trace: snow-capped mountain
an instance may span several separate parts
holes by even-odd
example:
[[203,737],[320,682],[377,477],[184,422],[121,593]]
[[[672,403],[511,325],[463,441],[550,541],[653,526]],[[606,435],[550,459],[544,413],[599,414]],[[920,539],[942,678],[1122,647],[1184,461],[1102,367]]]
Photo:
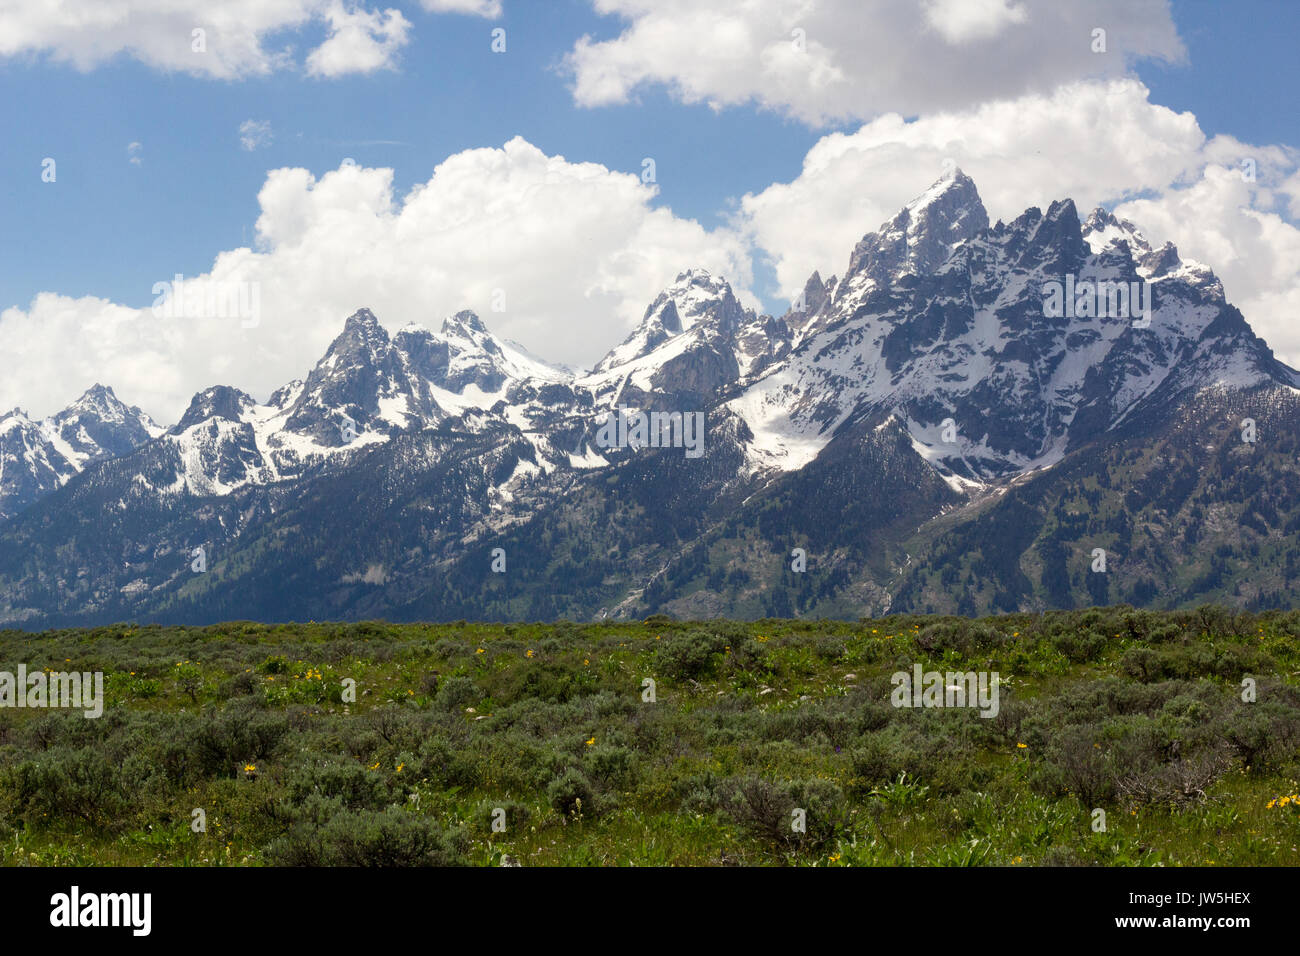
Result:
[[[784,316],[755,315],[721,277],[688,269],[651,302],[634,331],[585,373],[552,366],[497,336],[472,312],[456,313],[435,332],[414,323],[391,335],[368,309],[359,309],[304,379],[284,385],[263,403],[229,385],[206,388],[165,433],[130,409],[31,422],[17,412],[0,421],[1,481],[10,476],[10,521],[0,526],[0,619],[31,625],[150,615],[177,620],[238,615],[445,618],[809,613],[858,616],[891,608],[989,610],[1118,599],[1175,605],[1205,596],[1257,605],[1300,590],[1300,563],[1281,554],[1265,573],[1256,562],[1283,537],[1300,531],[1300,487],[1300,379],[1253,333],[1209,267],[1181,259],[1172,243],[1154,249],[1135,226],[1099,209],[1082,222],[1068,198],[991,225],[973,181],[955,169],[854,246],[842,276],[813,276]],[[706,416],[706,454],[695,460],[675,448],[609,447],[595,435],[617,408]],[[1098,546],[1111,552],[1111,577],[1083,576],[1076,559]],[[133,437],[114,439],[94,422],[134,417]],[[216,574],[194,579],[185,556],[201,546]],[[511,556],[508,575],[491,574],[484,556],[499,548]],[[809,573],[790,572],[791,548],[807,552]],[[1248,417],[1269,441],[1236,435]]]
[[746,374],[754,364],[772,353],[788,335],[750,340],[756,332],[772,323],[760,321],[753,311],[742,307],[727,281],[698,268],[684,272],[648,306],[641,323],[624,342],[609,352],[593,369],[592,378],[599,378],[616,371],[627,374],[649,369],[657,369],[683,353],[712,344],[721,344],[736,360],[739,374]]
[[549,385],[564,384],[568,375],[495,338],[471,311],[448,318],[437,335],[412,323],[391,337],[371,311],[362,308],[346,320],[343,330],[308,375],[277,390],[264,405],[237,389],[219,385],[197,394],[181,419],[149,452],[175,464],[157,490],[202,495],[222,495],[249,484],[264,484],[294,479],[312,467],[324,465],[404,432],[426,429],[467,412],[513,420],[523,428],[545,410],[539,397]]
[[[1070,450],[1113,428],[1146,400],[1217,385],[1247,388],[1270,382],[1296,385],[1295,373],[1280,364],[1225,299],[1222,286],[1206,267],[1180,260],[1172,244],[1153,251],[1135,228],[1099,209],[1081,226],[1071,200],[1053,203],[1045,214],[1033,207],[1012,223],[990,226],[973,181],[957,169],[856,245],[843,278],[817,305],[794,351],[727,404],[756,434],[749,451],[754,466],[795,470],[807,464],[849,418],[897,416],[922,454],[958,483],[1001,480],[1058,462]],[[1081,291],[1071,305],[1088,301],[1087,309],[1053,309],[1044,289],[1055,283],[1064,292],[1098,288],[1098,283],[1121,284],[1128,312]],[[816,291],[821,282],[815,274],[808,286]]]
[[577,378],[576,387],[589,391],[600,408],[617,404],[652,407],[675,402],[677,408],[711,405],[722,388],[769,365],[787,352],[795,334],[784,320],[758,315],[741,305],[727,281],[695,268],[684,272],[649,305],[641,323],[624,342],[609,352],[589,374]]
[[0,521],[13,515],[40,497],[62,486],[91,462],[104,458],[121,456],[161,433],[162,429],[138,408],[125,406],[109,388],[96,384],[69,406],[51,417],[35,421],[19,408],[0,416]]

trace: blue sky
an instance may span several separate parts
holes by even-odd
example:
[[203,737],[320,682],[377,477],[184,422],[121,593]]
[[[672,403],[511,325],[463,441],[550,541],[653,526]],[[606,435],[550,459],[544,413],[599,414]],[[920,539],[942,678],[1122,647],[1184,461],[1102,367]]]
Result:
[[[0,47],[0,174],[5,182],[0,249],[0,346],[31,364],[30,377],[0,385],[0,407],[21,402],[45,413],[100,377],[165,419],[194,390],[225,374],[256,393],[303,371],[352,305],[392,301],[382,319],[426,321],[480,302],[506,269],[432,285],[429,300],[361,287],[303,305],[310,319],[231,337],[231,354],[214,355],[216,337],[183,331],[154,332],[147,349],[104,317],[104,302],[143,310],[159,280],[206,273],[223,251],[276,246],[256,242],[259,216],[292,234],[299,203],[322,202],[320,189],[278,181],[274,216],[258,201],[274,170],[304,168],[319,180],[349,157],[368,169],[392,169],[392,200],[398,204],[448,157],[521,138],[545,156],[568,161],[640,176],[643,157],[655,158],[657,192],[643,197],[646,210],[663,209],[668,223],[647,216],[597,274],[574,277],[571,288],[532,288],[575,269],[558,251],[537,276],[516,278],[525,305],[488,324],[559,361],[592,362],[624,335],[657,287],[702,256],[727,272],[746,301],[777,313],[808,271],[841,269],[853,242],[937,176],[937,157],[952,154],[973,174],[995,218],[1067,194],[1091,202],[1130,203],[1158,239],[1172,238],[1221,272],[1233,300],[1254,305],[1265,330],[1300,300],[1300,276],[1249,243],[1284,251],[1294,239],[1300,112],[1295,109],[1300,5],[1287,0],[1091,2],[1054,10],[1047,0],[979,0],[987,22],[969,22],[954,0],[818,0],[832,10],[810,21],[808,51],[845,74],[825,88],[799,71],[750,85],[727,37],[745,25],[723,0],[665,0],[664,19],[638,12],[637,0],[499,0],[431,0],[369,4],[400,9],[409,29],[383,68],[309,76],[303,58],[330,35],[321,17],[256,35],[268,52],[292,44],[292,63],[222,75],[167,66],[145,0],[128,0],[145,11],[114,34],[130,40],[113,55],[86,54],[96,43],[39,15],[0,11],[0,26],[19,39]],[[1038,109],[1064,102],[1076,125],[1087,108],[1070,106],[1116,79],[1127,82],[1123,110],[1090,128],[1041,126],[1018,143],[1014,109],[1000,147],[975,144],[980,106],[1032,96]],[[1245,200],[1211,196],[1213,166],[1233,167],[1239,155],[1260,155],[1263,172]],[[1113,53],[1100,75],[1093,60],[1016,52],[1061,42],[1074,52],[1093,22],[1108,24]],[[855,173],[833,158],[805,173],[805,159],[833,153],[846,137],[863,158]],[[1092,163],[1055,175],[1082,136],[1099,139]],[[281,277],[314,254],[305,239],[297,256],[262,262],[263,275]],[[270,138],[252,150],[240,145],[240,126],[269,123]],[[305,274],[276,302],[281,315],[318,281]],[[1280,331],[1268,339],[1284,358],[1300,355],[1300,340]],[[146,384],[148,360],[176,371],[155,389]],[[591,216],[624,216],[642,200],[618,200]],[[893,111],[912,124],[901,132],[870,124]],[[596,49],[593,66],[573,58],[584,35]],[[1195,114],[1192,133],[1158,107]],[[506,29],[506,53],[491,52],[491,30]],[[56,183],[41,182],[45,157],[57,161]],[[308,9],[343,0],[274,0]],[[456,5],[483,7],[478,15],[433,11]],[[511,228],[535,228],[512,206]],[[59,296],[55,305],[32,305],[41,292]],[[906,58],[889,68],[884,57],[895,48]],[[1075,82],[1095,84],[1083,92],[1058,92]],[[169,20],[164,48],[180,35]],[[453,268],[472,272],[473,256]]]
[[[621,21],[598,15],[582,0],[510,3],[499,20],[411,11],[418,33],[402,54],[400,70],[322,81],[285,73],[231,82],[159,72],[125,58],[88,74],[48,62],[0,61],[6,147],[0,159],[0,176],[19,187],[9,196],[0,277],[0,307],[25,303],[41,289],[106,296],[126,304],[146,305],[156,278],[205,272],[218,251],[252,242],[257,192],[269,168],[298,165],[321,173],[345,159],[393,168],[399,193],[426,179],[442,158],[467,148],[500,145],[519,134],[549,153],[640,174],[643,157],[655,157],[660,204],[710,225],[716,224],[736,197],[797,174],[804,154],[822,133],[766,110],[743,106],[716,112],[706,106],[677,104],[663,89],[645,91],[634,104],[589,109],[575,106],[560,66],[576,36],[616,36]],[[273,142],[253,152],[239,150],[238,126],[250,117],[271,122]],[[40,161],[56,157],[59,189],[41,188]],[[490,30],[499,24],[507,28],[507,53],[492,54]],[[141,142],[140,166],[128,162],[127,144]]]

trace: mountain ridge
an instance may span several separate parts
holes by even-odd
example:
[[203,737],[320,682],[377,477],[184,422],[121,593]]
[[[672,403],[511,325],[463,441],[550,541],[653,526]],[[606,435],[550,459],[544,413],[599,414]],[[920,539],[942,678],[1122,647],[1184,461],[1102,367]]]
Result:
[[[436,333],[411,324],[390,335],[369,308],[357,309],[306,378],[285,384],[263,404],[227,385],[198,392],[180,421],[108,460],[93,459],[0,524],[0,545],[46,554],[27,563],[0,560],[0,621],[103,620],[103,614],[209,612],[257,591],[254,576],[290,574],[274,555],[290,540],[328,566],[299,579],[303,598],[343,615],[490,606],[502,615],[676,613],[877,613],[903,600],[948,601],[926,575],[968,565],[938,529],[958,520],[966,542],[1004,551],[985,531],[1032,488],[1057,487],[1080,461],[1119,469],[1116,447],[1166,447],[1189,456],[1186,436],[1168,430],[1168,412],[1259,404],[1266,411],[1295,404],[1300,375],[1273,357],[1206,266],[1180,259],[1172,243],[1154,249],[1134,225],[1097,208],[1083,222],[1068,198],[991,225],[973,180],[955,168],[853,247],[844,274],[825,281],[815,271],[785,317],[759,315],[741,305],[726,279],[688,268],[648,305],[640,323],[587,372],[558,369],[499,338],[471,311],[450,315]],[[1021,531],[1035,531],[1018,558],[1039,573],[983,567],[992,585],[965,594],[980,609],[1092,594],[1053,570],[1064,546],[1045,498],[1035,498]],[[598,439],[600,423],[620,408],[708,418],[707,455],[697,463],[668,448],[609,447]],[[818,584],[760,560],[784,526],[786,555],[799,540],[820,542]],[[135,561],[104,556],[70,583],[55,558],[96,530]],[[334,511],[341,542],[374,552],[365,560],[330,542],[330,502],[364,511],[376,523],[355,525]],[[491,540],[515,557],[507,580],[473,564]],[[214,573],[197,582],[177,555],[211,548]],[[1288,511],[1271,501],[1251,510],[1271,535]],[[555,553],[526,558],[529,534],[552,543]],[[127,501],[139,512],[133,529],[130,508],[104,519],[94,508]],[[945,567],[927,570],[917,548],[947,555]],[[1155,486],[1129,509],[1138,513],[1164,493]],[[1048,304],[1056,285],[1073,295],[1064,309]],[[362,475],[385,475],[380,488],[366,486]],[[431,560],[446,579],[428,581]],[[1217,506],[1207,485],[1200,507]]]

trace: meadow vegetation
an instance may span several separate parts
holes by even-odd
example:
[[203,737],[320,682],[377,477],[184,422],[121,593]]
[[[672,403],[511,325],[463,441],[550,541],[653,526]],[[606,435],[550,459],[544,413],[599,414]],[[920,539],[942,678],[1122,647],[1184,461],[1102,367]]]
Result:
[[[0,667],[104,672],[104,716],[89,720],[77,712],[0,709],[0,861],[13,865],[500,865],[506,855],[523,865],[1298,865],[1300,854],[1300,612],[1145,611],[1124,607],[981,618],[898,616],[859,621],[797,620],[551,624],[230,623],[200,628],[127,625],[40,633],[0,632]],[[940,671],[996,671],[1001,675],[999,713],[988,720],[973,709],[893,708],[890,675],[916,664]],[[1255,701],[1241,699],[1247,677],[1256,682]],[[804,811],[803,832],[791,828],[793,810]],[[195,809],[202,809],[206,830],[194,832]]]

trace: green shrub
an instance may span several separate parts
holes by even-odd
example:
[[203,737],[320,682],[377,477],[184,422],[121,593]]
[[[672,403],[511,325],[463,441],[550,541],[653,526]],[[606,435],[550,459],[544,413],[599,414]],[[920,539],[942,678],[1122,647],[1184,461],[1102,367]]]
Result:
[[218,692],[221,697],[228,700],[233,698],[247,696],[253,694],[258,683],[250,671],[242,671],[224,680],[220,683]]
[[457,675],[446,680],[438,691],[435,701],[437,707],[445,712],[460,712],[480,698],[480,691],[472,679],[462,675]]
[[434,653],[439,657],[445,660],[454,660],[459,657],[468,655],[472,652],[466,641],[445,637],[436,641],[433,646]]
[[624,788],[631,786],[635,775],[635,753],[626,747],[598,744],[589,749],[584,762],[591,777],[607,787]]
[[57,747],[8,769],[4,774],[3,787],[9,801],[9,813],[23,819],[28,827],[51,823],[60,819],[81,821],[93,827],[121,825],[131,809],[134,787],[121,776],[119,765],[101,750],[90,747],[73,748]]
[[281,675],[287,673],[289,669],[289,662],[286,656],[282,655],[274,655],[266,658],[258,667],[260,673],[274,675]]
[[[531,810],[524,804],[508,798],[483,801],[476,806],[473,816],[474,830],[485,836],[498,832],[503,832],[508,839],[521,832],[531,818]],[[504,823],[504,831],[494,831],[493,826],[498,818]]]
[[1114,801],[1117,793],[1117,782],[1112,763],[1099,741],[1101,731],[1095,724],[1070,728],[1070,732],[1052,741],[1047,746],[1043,762],[1036,769],[1036,781],[1041,790],[1052,794],[1072,793],[1087,807],[1091,808]]
[[1108,642],[1106,637],[1093,631],[1071,631],[1056,635],[1052,640],[1053,646],[1072,663],[1085,663],[1097,660],[1105,650]]
[[[745,777],[733,782],[723,802],[724,809],[738,825],[754,836],[777,848],[786,849],[819,849],[847,827],[847,813],[843,794],[839,787],[829,781],[817,779],[798,782],[781,783],[757,777]],[[796,824],[802,824],[803,830],[796,829]]]
[[463,747],[454,747],[447,739],[440,737],[430,737],[421,743],[417,751],[418,775],[439,787],[448,788],[452,787],[471,788],[478,786],[483,778],[481,772],[474,762],[474,755]]
[[355,811],[337,810],[320,823],[320,804],[315,814],[305,814],[291,826],[289,832],[271,843],[266,850],[267,860],[275,865],[329,867],[339,866],[374,867],[450,866],[466,864],[467,839],[461,830],[444,831],[431,819],[394,807],[382,811],[364,810]]
[[231,702],[222,710],[208,709],[193,725],[188,743],[193,751],[195,768],[205,776],[233,776],[244,762],[255,761],[269,757],[290,729],[288,717],[284,713],[264,710],[254,699],[244,698]]
[[565,816],[594,816],[596,811],[593,787],[586,775],[576,768],[570,768],[549,783],[546,792],[549,805],[559,813]]
[[695,629],[661,641],[656,653],[656,665],[663,674],[675,679],[697,679],[709,676],[715,671],[720,658],[728,644],[728,639],[723,635]]
[[394,795],[378,769],[364,766],[353,760],[330,755],[317,758],[305,764],[294,767],[288,775],[287,784],[290,799],[296,803],[313,794],[338,800],[341,807],[350,810],[383,808],[394,800]]
[[[850,791],[860,795],[869,794],[880,786],[896,780],[903,772],[918,781],[943,785],[947,789],[955,782],[958,790],[965,788],[960,782],[964,764],[965,749],[957,741],[926,732],[920,724],[892,724],[882,731],[864,735],[848,750],[852,774],[848,784]],[[954,764],[956,769],[945,770],[946,766]]]

